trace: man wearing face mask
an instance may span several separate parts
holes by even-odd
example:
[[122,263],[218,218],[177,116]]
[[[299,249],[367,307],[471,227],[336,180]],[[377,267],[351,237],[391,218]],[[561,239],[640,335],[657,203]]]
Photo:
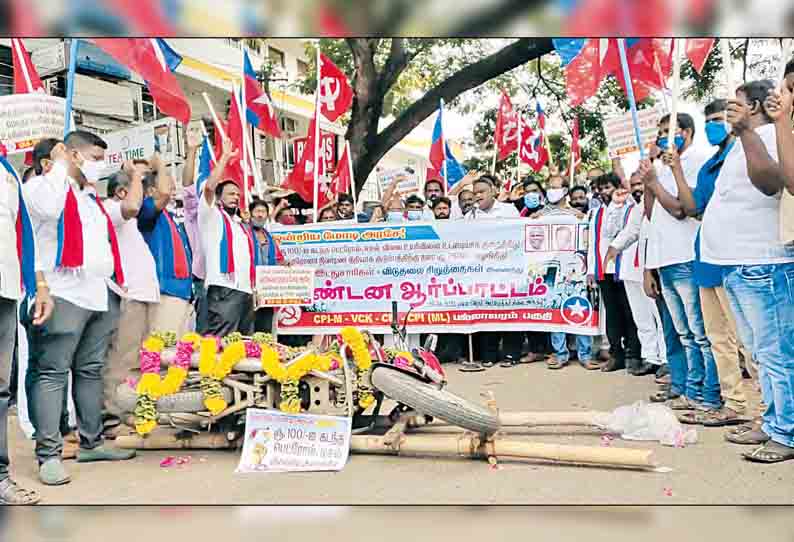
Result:
[[422,221],[424,218],[424,213],[425,203],[420,196],[414,194],[408,197],[405,202],[406,211],[405,216],[406,220],[411,221]]
[[249,229],[239,221],[238,213],[241,193],[235,182],[228,180],[221,182],[226,163],[240,152],[234,148],[229,139],[223,141],[223,154],[203,187],[198,216],[207,269],[207,286],[208,316],[207,329],[202,333],[222,337],[234,332],[250,334],[254,326],[253,289],[255,282],[255,254],[252,250],[253,243]]
[[694,259],[694,244],[699,225],[695,219],[688,218],[675,198],[678,194],[677,183],[685,183],[694,188],[700,169],[708,159],[707,150],[693,145],[695,130],[694,122],[690,114],[678,113],[675,139],[671,146],[668,141],[669,116],[662,117],[659,124],[658,150],[663,153],[661,163],[652,164],[647,159],[640,162],[640,171],[646,184],[645,209],[650,221],[645,271],[658,269],[661,285],[661,292],[686,355],[686,364],[680,366],[678,358],[667,355],[672,384],[669,406],[675,410],[691,410],[712,411],[720,408],[721,404],[719,380],[710,342],[704,326],[698,285],[695,278]]
[[97,198],[95,184],[104,168],[104,155],[107,144],[100,138],[88,132],[76,131],[66,135],[65,144],[57,144],[50,153],[54,163],[50,171],[25,183],[23,191],[37,239],[36,268],[43,271],[55,303],[54,315],[46,325],[31,331],[29,362],[37,368],[38,380],[34,382],[30,401],[36,403],[36,450],[40,480],[47,485],[60,485],[71,481],[61,461],[62,440],[60,426],[66,382],[70,369],[73,376],[73,395],[77,411],[80,442],[77,461],[122,460],[134,458],[134,451],[117,450],[104,446],[102,421],[103,389],[102,374],[111,337],[117,326],[119,311],[119,297],[109,289],[108,281],[113,279],[117,288],[125,283],[115,231],[105,208]]
[[524,207],[518,216],[525,217],[530,217],[542,209],[546,204],[546,191],[539,182],[531,179],[524,182],[525,192],[522,201]]
[[[256,199],[249,205],[249,209],[251,217],[250,224],[255,245],[256,265],[284,265],[284,258],[279,246],[267,229],[269,210],[267,203],[262,200]],[[256,310],[255,315],[254,332],[273,333],[273,317],[274,311],[272,307],[263,307]]]
[[[748,410],[748,401],[743,389],[742,376],[739,360],[740,350],[746,361],[750,362],[749,354],[742,350],[736,334],[736,325],[727,295],[722,285],[723,267],[704,263],[701,258],[700,232],[699,230],[694,242],[694,279],[698,286],[705,330],[712,347],[712,353],[715,360],[724,404],[721,409],[685,415],[683,420],[692,423],[701,423],[707,426],[721,426],[737,423]],[[687,217],[701,217],[714,193],[715,186],[726,157],[736,142],[726,121],[727,100],[718,99],[705,106],[705,130],[709,143],[717,148],[716,152],[703,166],[698,173],[696,185],[694,191],[681,175],[676,175],[677,198],[665,190],[661,195],[676,212],[680,206]]]
[[434,218],[433,203],[438,199],[444,195],[442,181],[438,179],[431,179],[425,182],[424,195],[426,203],[426,207],[424,210],[424,220],[431,220]]

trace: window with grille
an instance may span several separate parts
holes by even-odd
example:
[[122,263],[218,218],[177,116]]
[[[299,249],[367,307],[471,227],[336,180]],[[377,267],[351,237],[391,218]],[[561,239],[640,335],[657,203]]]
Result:
[[10,47],[0,46],[0,95],[8,95],[13,94],[13,61]]
[[285,56],[284,52],[269,45],[268,50],[268,57],[271,63],[271,64],[281,66],[282,68],[285,67]]

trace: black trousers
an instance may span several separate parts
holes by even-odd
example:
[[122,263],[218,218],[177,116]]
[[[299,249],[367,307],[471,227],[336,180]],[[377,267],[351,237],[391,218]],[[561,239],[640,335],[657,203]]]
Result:
[[500,340],[501,342],[501,354],[503,358],[513,360],[517,362],[521,357],[521,350],[524,337],[524,332],[483,332],[478,334],[479,354],[482,361],[496,363],[500,358]]
[[254,331],[264,333],[272,333],[274,310],[272,307],[263,307],[255,311]]
[[606,321],[607,335],[610,345],[610,353],[617,361],[624,361],[628,359],[641,359],[641,346],[638,338],[636,326],[622,280],[615,282],[613,274],[606,274],[604,280],[598,281],[601,296],[606,313]]
[[222,337],[238,331],[244,335],[251,335],[254,329],[254,321],[253,298],[252,294],[211,284],[207,290],[207,310],[208,316],[206,334]]

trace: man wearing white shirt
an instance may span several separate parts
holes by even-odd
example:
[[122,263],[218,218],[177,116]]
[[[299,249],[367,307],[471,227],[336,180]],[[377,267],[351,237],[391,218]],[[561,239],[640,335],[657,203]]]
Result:
[[[109,179],[107,189],[109,198],[104,203],[116,231],[122,263],[125,271],[126,295],[121,301],[119,324],[113,339],[111,350],[105,365],[104,396],[106,415],[105,428],[109,429],[119,424],[122,413],[113,400],[116,389],[138,366],[140,346],[151,332],[150,321],[160,299],[159,288],[154,259],[138,227],[138,218],[143,198],[143,176],[149,170],[147,165],[126,163],[123,170],[116,173]],[[159,164],[159,160],[152,160],[155,170]]]
[[672,148],[668,151],[669,115],[659,121],[657,146],[663,154],[664,165],[651,163],[647,160],[641,162],[640,169],[646,183],[645,208],[650,220],[646,261],[646,269],[658,269],[663,296],[685,351],[687,362],[686,369],[671,361],[669,366],[672,379],[677,390],[685,380],[684,395],[670,400],[669,406],[675,410],[717,410],[722,406],[717,368],[705,330],[698,287],[694,272],[694,242],[699,226],[695,219],[686,217],[680,206],[671,205],[666,196],[677,197],[676,176],[681,177],[691,188],[696,186],[698,173],[703,165],[710,157],[710,150],[693,145],[695,130],[694,121],[689,114],[678,113],[677,128]]
[[[514,205],[500,202],[496,200],[496,187],[491,176],[484,175],[474,182],[473,189],[475,196],[475,205],[465,216],[464,220],[469,221],[520,218],[518,211]],[[521,346],[524,336],[521,332],[484,332],[479,334],[480,356],[485,367],[490,367],[498,361],[500,339],[502,340],[503,366],[512,366],[520,362],[521,354]]]
[[794,179],[790,155],[794,150],[794,140],[791,135],[792,97],[790,89],[784,87],[776,95],[772,81],[747,82],[736,90],[736,100],[729,101],[727,119],[737,140],[725,159],[716,182],[714,193],[704,212],[701,231],[701,255],[704,262],[729,267],[723,271],[723,284],[735,315],[739,335],[758,363],[763,400],[766,404],[761,430],[753,429],[728,439],[739,444],[762,444],[759,448],[742,455],[749,460],[762,463],[774,463],[794,459],[794,304],[794,246],[784,243],[780,236],[781,200],[783,189],[794,194]]
[[[48,173],[30,180],[23,188],[36,236],[36,269],[43,271],[55,303],[55,312],[49,322],[31,332],[30,361],[37,366],[38,381],[34,383],[31,401],[36,401],[36,455],[40,466],[39,477],[45,485],[59,485],[71,481],[61,462],[62,439],[60,427],[64,391],[70,368],[73,375],[73,396],[77,410],[80,439],[79,461],[122,460],[134,457],[134,451],[109,449],[102,444],[103,369],[111,337],[118,321],[118,297],[110,292],[106,280],[122,273],[115,262],[112,246],[115,236],[101,204],[96,198],[95,184],[104,165],[105,142],[93,134],[77,131],[67,135],[66,146],[59,144],[50,152],[55,164]],[[75,244],[66,244],[70,235],[82,246],[79,256],[65,253]],[[68,225],[81,225],[67,234]]]
[[233,332],[252,333],[254,328],[253,284],[252,271],[254,264],[251,239],[247,230],[238,217],[241,193],[234,181],[221,181],[225,165],[238,154],[239,150],[233,148],[230,140],[224,140],[222,155],[203,187],[198,210],[199,229],[206,265],[206,275],[208,318],[206,333],[222,337]]
[[[35,248],[35,237],[17,236],[18,219],[22,222],[20,211],[24,212],[24,201],[20,201],[20,192],[16,174],[3,157],[3,166],[0,170],[0,242],[0,505],[28,505],[37,503],[40,497],[36,492],[22,488],[10,477],[9,470],[10,463],[8,447],[8,413],[13,352],[17,330],[17,313],[19,301],[23,298],[23,274],[26,287],[35,288],[35,302],[32,317],[33,325],[40,326],[52,316],[53,304],[45,278],[40,271],[29,277],[34,268],[32,259]],[[24,257],[19,257],[16,249],[20,241]],[[25,291],[28,297],[32,297],[33,291]]]

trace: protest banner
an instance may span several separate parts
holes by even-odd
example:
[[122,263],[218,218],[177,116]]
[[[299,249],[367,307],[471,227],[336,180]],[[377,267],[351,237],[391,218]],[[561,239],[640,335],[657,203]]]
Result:
[[298,305],[309,305],[313,303],[314,291],[315,268],[274,266],[256,266],[256,308],[277,306]]
[[138,159],[147,160],[153,155],[155,148],[155,130],[153,124],[147,124],[102,135],[108,146],[105,155],[105,174],[108,175],[121,169],[124,161]]
[[[325,166],[320,166],[320,171],[324,171],[328,172],[333,171],[336,167],[337,158],[336,145],[336,134],[330,132],[320,131],[320,155],[325,161]],[[307,137],[292,139],[293,145],[293,152],[295,159],[295,164],[299,161],[306,143]]]
[[288,414],[277,411],[249,408],[246,412],[246,429],[242,453],[236,473],[307,471],[339,471],[344,468],[349,454],[352,425],[351,418],[302,414]]
[[359,326],[376,333],[390,333],[391,301],[397,301],[402,320],[409,307],[414,307],[407,322],[411,333],[471,333],[481,331],[555,331],[589,335],[598,334],[599,300],[586,288],[588,225],[571,216],[551,216],[538,220],[506,220],[477,222],[476,227],[465,221],[358,225],[316,225],[299,228],[273,227],[272,232],[287,260],[295,265],[316,268],[317,283],[312,306],[280,308],[277,320],[279,334],[332,334],[347,326]]
[[31,150],[39,140],[46,138],[55,138],[62,139],[65,125],[65,100],[60,97],[51,96],[41,93],[28,93],[0,96],[0,139],[6,147],[8,154],[24,153]]
[[[637,145],[631,111],[604,121],[603,126],[608,148],[609,159],[640,151]],[[643,145],[647,151],[656,139],[659,120],[664,114],[660,107],[638,110],[638,118]]]
[[414,194],[419,192],[419,182],[417,173],[413,168],[407,167],[403,167],[393,169],[377,171],[377,178],[382,192],[385,192],[392,183],[397,179],[397,183],[396,194],[403,196]]

